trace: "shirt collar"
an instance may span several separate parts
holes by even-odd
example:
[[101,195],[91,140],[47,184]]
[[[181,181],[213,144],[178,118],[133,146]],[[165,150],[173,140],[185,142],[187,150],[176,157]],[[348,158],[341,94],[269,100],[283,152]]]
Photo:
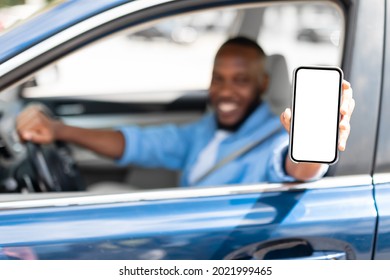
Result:
[[270,118],[275,117],[275,116],[271,111],[269,104],[264,101],[262,101],[260,105],[257,108],[247,119],[238,130],[236,133],[237,137],[243,134],[247,134],[252,131],[255,131],[259,129],[259,125],[265,124]]

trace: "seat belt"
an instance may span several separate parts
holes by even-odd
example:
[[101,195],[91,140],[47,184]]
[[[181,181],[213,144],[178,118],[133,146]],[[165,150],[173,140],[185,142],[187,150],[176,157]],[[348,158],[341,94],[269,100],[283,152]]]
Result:
[[230,162],[239,157],[244,155],[252,150],[282,130],[283,126],[279,126],[273,130],[272,131],[261,138],[244,146],[228,155],[219,161],[206,172],[201,176],[194,181],[193,184],[195,184],[203,180],[211,174],[213,173]]

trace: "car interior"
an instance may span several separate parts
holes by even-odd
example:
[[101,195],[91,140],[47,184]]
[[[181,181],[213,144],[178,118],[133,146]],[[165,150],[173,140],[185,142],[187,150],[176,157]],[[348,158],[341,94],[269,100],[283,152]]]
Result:
[[[26,193],[56,191],[85,191],[99,193],[124,192],[177,187],[180,172],[160,169],[147,169],[134,166],[119,167],[111,160],[70,144],[59,143],[46,147],[20,144],[12,127],[12,119],[23,107],[33,103],[40,103],[50,110],[54,117],[58,117],[68,124],[84,127],[110,129],[123,125],[156,125],[166,123],[187,123],[200,118],[209,108],[207,102],[207,91],[214,55],[219,46],[230,37],[241,35],[256,39],[267,54],[266,68],[271,78],[269,87],[264,98],[270,103],[274,113],[279,114],[291,104],[291,88],[292,70],[301,64],[320,65],[340,65],[343,46],[342,38],[344,25],[342,14],[336,7],[325,3],[301,3],[243,8],[215,9],[163,19],[142,26],[142,30],[126,30],[102,39],[67,56],[40,70],[28,79],[10,89],[0,97],[3,98],[0,152],[2,170],[0,191],[4,193]],[[31,164],[31,158],[39,158],[43,156],[52,170],[68,168],[67,176],[51,176],[42,163],[38,162]],[[67,185],[61,189],[43,187],[38,177],[47,181],[44,185]],[[21,145],[24,152],[17,155],[9,145]],[[6,106],[10,100],[14,100],[15,106]],[[335,27],[325,32],[325,26]],[[66,165],[59,166],[56,161]]]

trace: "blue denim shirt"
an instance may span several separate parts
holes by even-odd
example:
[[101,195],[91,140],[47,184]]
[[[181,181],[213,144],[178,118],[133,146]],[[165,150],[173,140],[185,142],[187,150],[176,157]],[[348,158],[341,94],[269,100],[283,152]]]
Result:
[[[144,167],[160,167],[182,171],[181,186],[189,186],[188,177],[199,154],[212,138],[217,129],[215,113],[208,113],[197,122],[179,126],[173,124],[143,128],[135,126],[126,126],[118,128],[125,137],[125,149],[121,158],[116,161],[120,165],[134,164]],[[288,140],[288,134],[284,129],[279,132],[271,137],[254,149],[242,156],[228,163],[196,184],[198,186],[204,186],[266,182],[278,182],[295,181],[284,172],[284,161],[287,154]],[[237,131],[222,141],[218,149],[217,162],[233,152],[267,135],[278,126],[281,126],[279,118],[272,113],[267,103],[263,102],[250,116]]]

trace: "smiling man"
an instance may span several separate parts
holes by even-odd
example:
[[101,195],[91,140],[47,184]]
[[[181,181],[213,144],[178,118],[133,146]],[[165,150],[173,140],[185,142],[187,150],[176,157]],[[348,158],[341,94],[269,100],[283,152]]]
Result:
[[[29,107],[20,114],[17,120],[17,129],[22,140],[40,143],[49,143],[56,140],[68,141],[116,160],[119,165],[135,164],[145,167],[161,167],[182,171],[181,186],[198,185],[218,185],[265,182],[278,182],[300,180],[311,180],[322,177],[327,169],[326,165],[310,163],[293,163],[287,155],[288,133],[292,113],[288,108],[278,117],[272,113],[267,103],[262,101],[262,95],[268,87],[268,76],[264,69],[265,55],[262,49],[252,40],[242,37],[238,37],[229,40],[222,45],[216,55],[209,92],[211,106],[214,110],[196,122],[180,126],[168,125],[144,128],[134,126],[120,127],[115,130],[94,130],[69,126],[57,120],[53,120],[44,114],[39,107]],[[339,149],[344,151],[350,129],[349,120],[354,108],[354,101],[349,83],[343,82],[343,98],[341,107],[340,138]]]
[[209,92],[212,105],[216,112],[217,121],[220,128],[234,131],[237,130],[247,117],[251,115],[261,103],[261,95],[267,89],[268,83],[268,77],[264,69],[265,55],[262,49],[255,43],[245,38],[236,38],[228,41],[221,47],[216,56],[214,64],[212,78]]

